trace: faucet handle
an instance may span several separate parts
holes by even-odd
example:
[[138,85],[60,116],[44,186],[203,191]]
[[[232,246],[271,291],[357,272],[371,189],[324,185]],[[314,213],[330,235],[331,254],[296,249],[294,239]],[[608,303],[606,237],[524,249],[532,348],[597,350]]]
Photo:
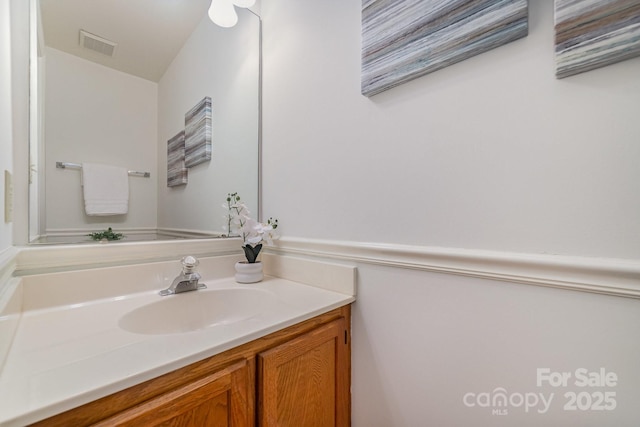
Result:
[[181,262],[183,267],[183,272],[186,274],[192,273],[199,264],[199,260],[193,256],[188,255],[182,258]]

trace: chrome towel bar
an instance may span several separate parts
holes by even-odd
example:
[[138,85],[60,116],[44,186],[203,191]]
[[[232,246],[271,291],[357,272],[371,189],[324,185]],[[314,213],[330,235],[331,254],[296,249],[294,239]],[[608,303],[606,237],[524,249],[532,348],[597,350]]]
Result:
[[[67,169],[65,168],[76,169],[82,169],[82,165],[78,163],[62,162],[56,162],[56,168]],[[150,177],[150,172],[133,171],[129,170],[128,173],[131,176],[136,176],[148,178]]]

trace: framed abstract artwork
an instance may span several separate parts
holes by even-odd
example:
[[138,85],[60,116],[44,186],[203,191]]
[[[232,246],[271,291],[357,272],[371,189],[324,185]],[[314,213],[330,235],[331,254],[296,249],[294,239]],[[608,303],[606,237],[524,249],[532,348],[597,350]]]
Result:
[[640,55],[640,1],[636,0],[555,0],[555,33],[556,77],[562,78],[598,68]]
[[188,184],[188,170],[185,166],[185,131],[183,130],[167,141],[167,186],[171,187]]
[[211,142],[212,138],[212,105],[211,98],[207,96],[186,113],[185,118],[185,166],[189,168],[207,161],[211,159],[212,146]]
[[362,0],[362,50],[361,93],[366,96],[371,96],[414,79],[528,35],[528,0]]

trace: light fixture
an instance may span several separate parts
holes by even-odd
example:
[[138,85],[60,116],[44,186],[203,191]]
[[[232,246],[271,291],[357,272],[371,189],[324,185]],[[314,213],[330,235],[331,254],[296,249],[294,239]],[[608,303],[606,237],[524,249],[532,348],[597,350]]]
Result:
[[253,6],[255,4],[255,0],[212,0],[208,13],[209,16],[212,21],[219,26],[227,28],[232,27],[238,22],[238,16],[235,10],[235,6],[246,8]]
[[251,7],[255,4],[255,0],[232,0],[232,3],[236,6],[243,8],[247,8]]
[[233,3],[229,0],[212,0],[211,5],[209,9],[208,14],[211,20],[216,24],[220,26],[225,28],[232,27],[237,23],[238,19]]

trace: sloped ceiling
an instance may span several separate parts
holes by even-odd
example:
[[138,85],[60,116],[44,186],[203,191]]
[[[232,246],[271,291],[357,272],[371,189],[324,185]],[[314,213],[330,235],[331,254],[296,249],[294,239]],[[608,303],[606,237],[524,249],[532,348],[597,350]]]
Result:
[[[210,0],[40,0],[40,9],[45,45],[118,70],[156,82],[160,79],[189,36],[202,19],[206,19]],[[109,57],[81,47],[79,41],[80,29],[117,43],[114,57]]]

